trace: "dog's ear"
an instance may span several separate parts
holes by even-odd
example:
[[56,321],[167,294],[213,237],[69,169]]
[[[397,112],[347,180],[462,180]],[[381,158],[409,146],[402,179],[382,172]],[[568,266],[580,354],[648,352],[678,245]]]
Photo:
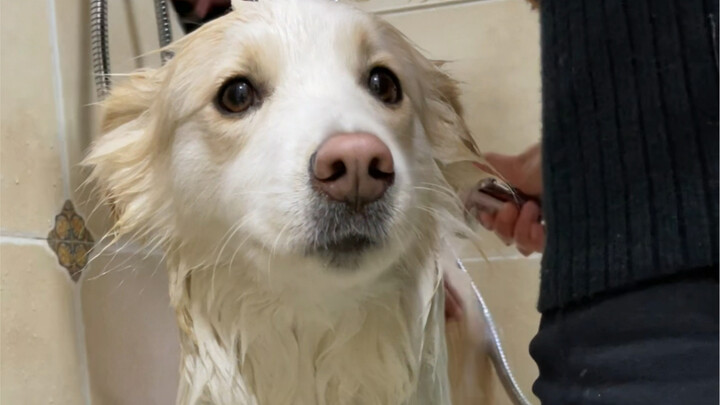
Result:
[[158,70],[153,69],[137,70],[132,73],[123,81],[117,83],[108,96],[101,104],[102,111],[101,132],[105,134],[126,123],[136,119],[148,110],[153,101],[156,96],[161,84],[161,79]]
[[460,103],[460,92],[457,82],[441,69],[443,62],[431,62],[424,58],[424,63],[417,64],[423,68],[423,75],[427,87],[425,96],[426,112],[422,118],[431,145],[433,157],[436,161],[445,179],[456,192],[464,191],[475,185],[483,174],[471,163],[482,161],[481,153],[464,120],[462,107]]
[[428,64],[425,73],[430,85],[429,92],[426,97],[427,108],[432,119],[426,124],[435,159],[446,165],[462,161],[477,161],[480,157],[480,151],[463,118],[463,109],[460,103],[460,91],[456,81],[440,69],[445,62],[436,61]]
[[158,203],[158,185],[162,183],[156,180],[157,172],[155,167],[159,141],[155,134],[159,129],[159,119],[152,111],[162,83],[162,76],[159,70],[143,70],[132,73],[126,80],[117,83],[105,100],[100,104],[102,111],[101,134],[91,147],[90,152],[82,164],[91,168],[90,180],[95,182],[103,202],[109,204],[115,220],[114,232],[119,235],[147,231],[154,210],[161,209]]
[[378,18],[377,21],[380,32],[396,46],[403,51],[404,57],[410,64],[411,75],[419,80],[418,88],[419,98],[415,102],[420,111],[420,118],[430,143],[432,155],[445,179],[456,192],[462,192],[473,186],[481,176],[480,170],[474,167],[472,163],[482,161],[481,154],[464,121],[457,82],[441,69],[443,62],[433,62],[422,55],[412,44],[408,38],[388,22]]

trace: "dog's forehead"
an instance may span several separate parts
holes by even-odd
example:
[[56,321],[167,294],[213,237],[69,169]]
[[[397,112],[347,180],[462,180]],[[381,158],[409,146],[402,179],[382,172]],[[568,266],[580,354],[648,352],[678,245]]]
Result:
[[379,47],[376,22],[371,16],[348,5],[328,0],[266,0],[262,1],[241,1],[232,14],[233,23],[228,25],[226,32],[226,38],[232,45],[241,47],[248,42],[261,47],[263,43],[268,46],[286,47],[285,52],[296,52],[302,55],[312,51],[336,50],[337,46],[353,48],[369,48],[372,44]]
[[316,82],[325,82],[324,78],[331,77],[341,80],[343,76],[355,81],[373,65],[385,65],[402,77],[411,66],[400,67],[409,59],[405,54],[408,48],[401,36],[376,17],[345,4],[327,0],[261,0],[256,2],[240,1],[233,12],[210,23],[181,40],[176,57],[173,81],[176,85],[170,91],[181,98],[189,92],[203,96],[195,99],[208,100],[222,82],[233,76],[244,76],[269,89],[286,85],[295,88],[300,81],[304,87]]

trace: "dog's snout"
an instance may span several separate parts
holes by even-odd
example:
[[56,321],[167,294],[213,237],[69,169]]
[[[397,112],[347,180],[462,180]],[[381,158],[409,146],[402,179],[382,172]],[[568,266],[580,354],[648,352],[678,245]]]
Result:
[[319,147],[311,160],[310,169],[316,188],[331,199],[348,203],[357,207],[370,202],[378,200],[392,184],[394,180],[394,166],[392,154],[386,144],[374,135],[365,133],[346,133],[333,136],[328,139]]

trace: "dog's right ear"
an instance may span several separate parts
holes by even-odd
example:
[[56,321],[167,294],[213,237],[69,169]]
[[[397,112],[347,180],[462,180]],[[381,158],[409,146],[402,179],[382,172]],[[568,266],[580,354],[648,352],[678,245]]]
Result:
[[148,231],[153,223],[154,211],[161,209],[159,184],[155,167],[159,140],[156,135],[161,131],[160,125],[161,116],[152,112],[157,108],[158,94],[162,85],[162,70],[144,70],[131,73],[127,79],[117,83],[108,96],[101,104],[102,111],[101,134],[91,147],[90,152],[82,164],[91,168],[90,180],[95,182],[103,201],[109,204],[115,220],[114,232],[118,235]]
[[111,131],[119,126],[137,118],[150,108],[153,100],[157,94],[161,83],[158,70],[152,70],[148,69],[134,72],[130,74],[126,81],[121,82],[116,85],[105,100],[101,104],[102,110],[102,115],[101,132],[104,134]]

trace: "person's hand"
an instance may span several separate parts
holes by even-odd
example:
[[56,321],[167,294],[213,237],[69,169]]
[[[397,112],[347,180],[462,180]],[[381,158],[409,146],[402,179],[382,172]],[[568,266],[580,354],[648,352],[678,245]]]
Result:
[[[478,210],[478,220],[485,228],[494,232],[507,245],[515,244],[519,252],[526,256],[534,252],[542,252],[545,244],[545,230],[539,221],[541,213],[541,207],[534,201],[527,201],[519,211],[513,203],[505,203],[501,209],[494,213]],[[491,153],[485,154],[485,158],[489,166],[478,164],[478,167],[503,179],[527,195],[540,199],[542,192],[542,176],[540,144],[536,144],[518,156],[509,156]]]
[[459,294],[448,280],[445,277],[443,280],[443,284],[445,292],[445,316],[446,322],[453,321],[459,321],[462,319],[463,311],[463,307],[461,299]]

